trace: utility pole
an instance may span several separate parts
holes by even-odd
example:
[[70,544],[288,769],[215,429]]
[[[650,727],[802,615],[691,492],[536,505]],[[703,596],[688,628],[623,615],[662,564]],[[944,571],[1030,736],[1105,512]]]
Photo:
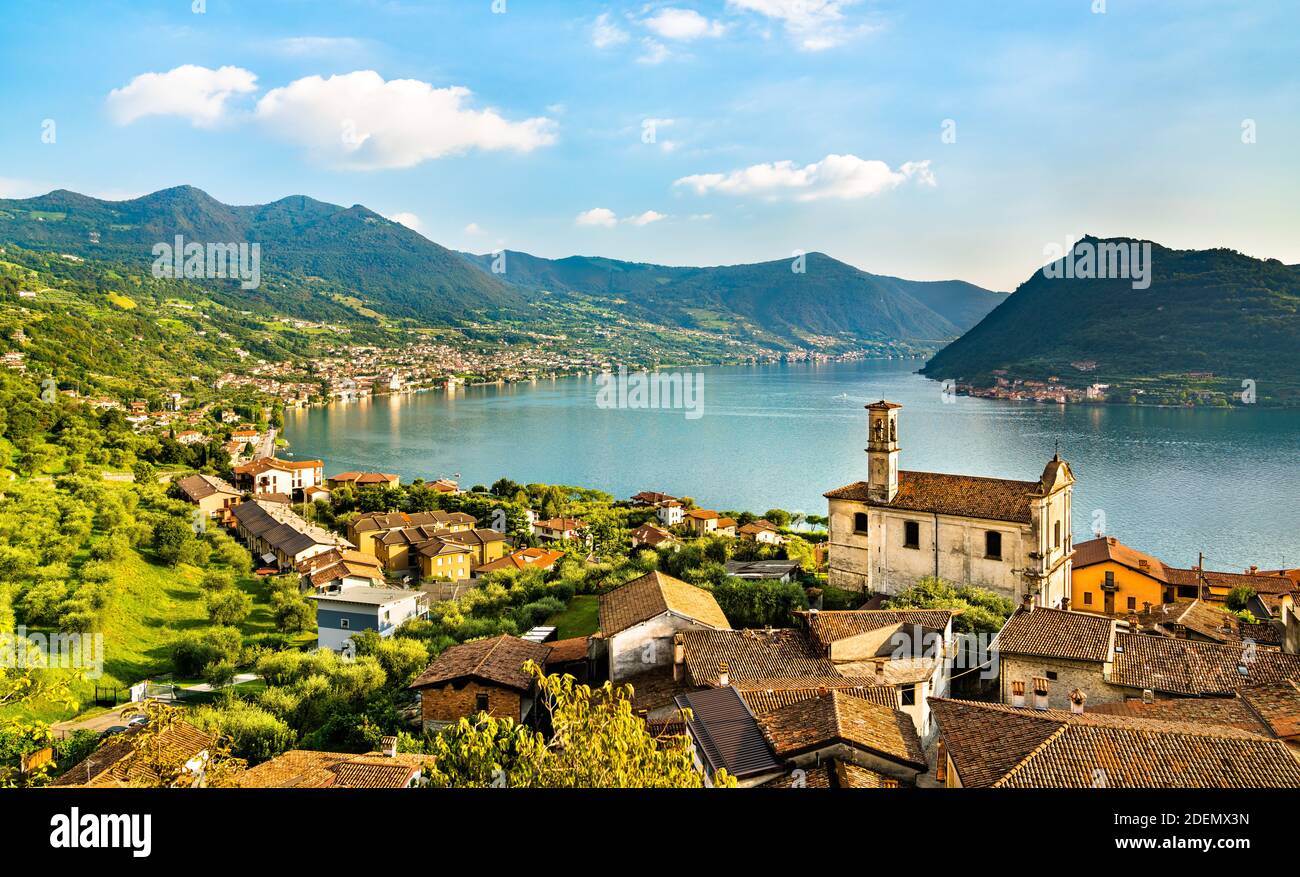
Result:
[[1205,592],[1207,588],[1206,581],[1203,568],[1204,564],[1204,556],[1203,552],[1198,552],[1197,578],[1198,584],[1198,598],[1206,600],[1207,596]]

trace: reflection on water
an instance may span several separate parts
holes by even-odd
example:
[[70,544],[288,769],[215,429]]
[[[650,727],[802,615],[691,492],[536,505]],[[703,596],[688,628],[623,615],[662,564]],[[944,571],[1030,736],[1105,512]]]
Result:
[[285,428],[297,458],[324,458],[328,472],[362,469],[398,472],[404,479],[460,476],[464,487],[501,478],[594,486],[622,498],[644,489],[691,496],[705,506],[761,512],[774,506],[825,515],[824,491],[865,477],[866,403],[883,397],[901,403],[902,467],[1036,480],[1058,441],[1078,480],[1074,503],[1075,539],[1090,538],[1093,521],[1104,518],[1108,532],[1175,565],[1190,566],[1202,550],[1217,568],[1300,566],[1300,412],[1047,405],[998,402],[942,395],[940,385],[911,373],[920,361],[869,362],[705,369],[703,417],[688,421],[681,410],[648,411],[597,408],[595,378],[574,378],[423,393],[290,413]]

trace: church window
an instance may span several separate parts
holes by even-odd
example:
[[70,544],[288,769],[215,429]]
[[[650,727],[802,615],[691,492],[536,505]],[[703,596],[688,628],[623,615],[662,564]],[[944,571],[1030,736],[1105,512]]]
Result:
[[1002,534],[995,531],[987,531],[985,535],[986,549],[985,553],[987,558],[991,559],[1002,560]]
[[919,549],[919,522],[908,521],[904,523],[904,547],[908,548]]
[[859,512],[854,514],[854,532],[858,534],[867,534],[869,531],[869,518],[868,514]]
[[1061,545],[1061,524],[1059,521],[1054,524],[1054,544],[1058,549]]

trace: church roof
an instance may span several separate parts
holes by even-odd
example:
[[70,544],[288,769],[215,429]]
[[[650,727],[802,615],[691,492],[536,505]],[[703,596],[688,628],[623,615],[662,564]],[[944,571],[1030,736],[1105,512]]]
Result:
[[824,496],[829,499],[847,499],[902,510],[1027,524],[1031,522],[1031,498],[1040,494],[1041,482],[1003,479],[929,472],[899,471],[898,476],[898,491],[892,502],[884,503],[869,499],[868,482],[862,480],[828,492]]

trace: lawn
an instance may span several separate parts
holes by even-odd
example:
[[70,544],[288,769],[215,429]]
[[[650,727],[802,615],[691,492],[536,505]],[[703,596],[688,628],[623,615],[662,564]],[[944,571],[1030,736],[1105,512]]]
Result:
[[557,627],[557,639],[566,639],[594,634],[599,629],[599,597],[595,595],[577,595],[570,600],[565,610],[547,619],[546,624]]
[[[103,613],[103,674],[97,679],[75,679],[70,686],[71,705],[52,698],[3,712],[3,717],[31,719],[53,722],[71,718],[94,707],[95,686],[125,688],[142,680],[171,672],[169,646],[178,634],[210,625],[199,583],[204,571],[187,564],[174,568],[154,564],[135,551],[115,566],[114,598]],[[265,582],[249,576],[238,585],[254,598],[253,610],[240,627],[245,636],[276,631]],[[293,646],[302,646],[315,638],[315,630],[291,637]]]

